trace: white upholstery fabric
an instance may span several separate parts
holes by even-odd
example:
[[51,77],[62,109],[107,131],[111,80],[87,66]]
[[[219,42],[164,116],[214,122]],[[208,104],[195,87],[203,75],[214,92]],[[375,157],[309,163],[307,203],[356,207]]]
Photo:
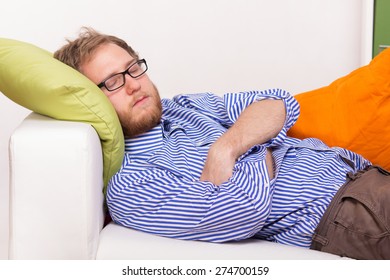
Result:
[[311,250],[281,245],[265,241],[255,240],[220,244],[192,241],[175,240],[152,235],[125,228],[112,223],[103,228],[102,161],[102,153],[99,139],[92,127],[83,123],[59,121],[33,113],[23,121],[12,135],[10,142],[10,259],[17,259],[184,259],[297,259],[301,260],[312,259],[340,259],[340,257]]
[[99,233],[102,227],[103,219],[102,204],[103,198],[102,191],[102,153],[99,139],[94,129],[90,126],[82,123],[58,121],[33,113],[25,119],[12,135],[10,142],[10,259],[88,259],[95,258]]
[[161,259],[174,260],[200,260],[204,259],[227,260],[233,260],[266,259],[270,260],[287,259],[309,260],[316,259],[341,259],[341,257],[329,254],[307,249],[278,244],[266,241],[252,239],[238,242],[224,243],[220,244],[196,241],[186,241],[161,237],[145,233],[130,229],[111,223],[105,227],[101,233],[97,259],[122,259],[145,260]]

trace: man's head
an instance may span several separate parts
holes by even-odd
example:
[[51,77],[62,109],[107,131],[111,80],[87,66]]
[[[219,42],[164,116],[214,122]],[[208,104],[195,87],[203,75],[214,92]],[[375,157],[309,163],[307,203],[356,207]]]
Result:
[[85,29],[78,38],[72,41],[68,40],[67,44],[54,53],[54,57],[84,74],[88,78],[102,89],[113,105],[118,115],[126,137],[132,137],[149,130],[159,122],[161,117],[161,101],[156,87],[145,73],[147,69],[146,61],[140,60],[137,53],[124,41],[114,36],[105,35],[91,29]]

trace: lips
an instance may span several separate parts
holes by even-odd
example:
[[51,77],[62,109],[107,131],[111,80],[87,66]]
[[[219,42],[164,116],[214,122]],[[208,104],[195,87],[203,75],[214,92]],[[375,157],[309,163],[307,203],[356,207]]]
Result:
[[143,103],[148,97],[149,96],[142,96],[138,98],[137,98],[135,102],[134,103],[134,107]]

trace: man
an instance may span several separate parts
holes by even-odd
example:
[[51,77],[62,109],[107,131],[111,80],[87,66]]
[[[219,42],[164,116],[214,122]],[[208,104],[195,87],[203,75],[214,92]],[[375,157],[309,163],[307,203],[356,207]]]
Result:
[[[333,209],[335,195],[339,197],[340,189],[347,182],[347,174],[356,174],[359,170],[370,169],[370,162],[353,152],[340,148],[329,148],[321,141],[313,138],[302,140],[287,137],[286,133],[299,117],[299,105],[291,95],[280,89],[227,94],[222,97],[209,93],[176,96],[171,100],[161,99],[156,87],[148,77],[146,60],[139,58],[136,52],[121,39],[99,33],[91,29],[87,29],[78,39],[71,41],[55,53],[55,57],[78,70],[94,82],[106,94],[118,114],[125,136],[126,153],[121,170],[109,182],[107,194],[107,202],[111,217],[118,224],[154,234],[181,239],[220,242],[245,239],[253,237],[281,243],[323,250],[329,242],[339,248],[335,237],[325,235],[329,225],[322,218],[326,210]],[[390,258],[389,250],[380,249],[389,239],[388,235],[384,241],[369,246],[374,248],[374,255],[361,255],[355,252],[361,240],[347,241],[347,248],[330,252],[357,258]],[[360,234],[360,226],[352,223],[352,227]],[[350,232],[349,228],[342,224],[343,232]],[[358,213],[353,216],[348,212],[354,222]],[[317,228],[320,222],[325,225]]]

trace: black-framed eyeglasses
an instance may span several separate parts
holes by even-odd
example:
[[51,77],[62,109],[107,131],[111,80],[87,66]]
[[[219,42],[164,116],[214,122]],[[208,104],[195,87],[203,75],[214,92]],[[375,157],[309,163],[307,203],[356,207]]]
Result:
[[125,80],[126,82],[125,75],[127,74],[133,78],[137,78],[144,74],[148,69],[148,67],[145,59],[140,59],[134,63],[129,66],[125,71],[115,74],[111,76],[96,86],[100,88],[104,87],[109,91],[114,91],[120,88],[125,85]]

